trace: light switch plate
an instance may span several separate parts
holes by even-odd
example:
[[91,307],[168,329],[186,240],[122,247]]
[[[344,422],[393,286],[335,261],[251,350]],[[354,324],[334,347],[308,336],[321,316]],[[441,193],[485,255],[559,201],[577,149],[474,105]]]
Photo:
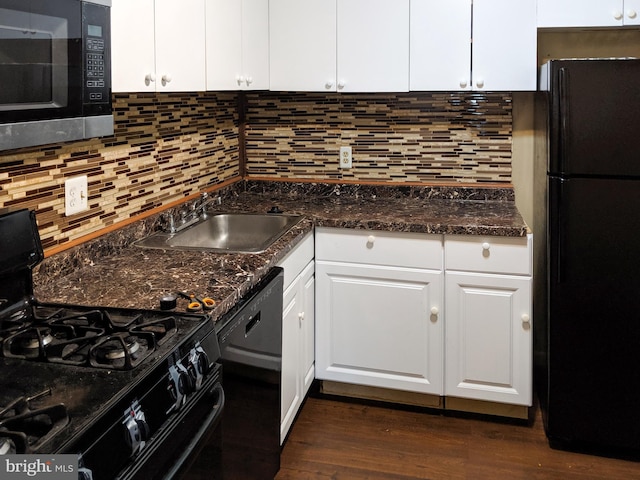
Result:
[[88,209],[88,182],[86,174],[85,176],[74,177],[65,181],[65,216],[69,216],[83,211]]
[[341,146],[340,149],[340,168],[352,168],[352,146]]

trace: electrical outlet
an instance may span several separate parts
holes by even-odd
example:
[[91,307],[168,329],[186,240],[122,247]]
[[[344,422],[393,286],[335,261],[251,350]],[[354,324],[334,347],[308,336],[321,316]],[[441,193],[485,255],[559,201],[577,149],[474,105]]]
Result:
[[352,146],[341,146],[340,149],[340,168],[352,168]]
[[87,176],[80,176],[69,179],[65,181],[65,216],[69,216],[83,211],[88,209],[88,183]]

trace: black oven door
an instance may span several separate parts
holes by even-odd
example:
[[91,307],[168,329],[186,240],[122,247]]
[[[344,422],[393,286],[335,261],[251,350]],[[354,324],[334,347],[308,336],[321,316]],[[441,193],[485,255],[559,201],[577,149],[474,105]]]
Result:
[[20,122],[81,116],[82,111],[83,54],[82,49],[82,4],[77,0],[0,0],[0,86],[0,123]]
[[117,478],[122,480],[181,479],[205,478],[218,479],[222,478],[222,419],[225,401],[224,391],[218,380],[201,390],[190,403],[171,420],[170,424],[157,433],[149,444]]

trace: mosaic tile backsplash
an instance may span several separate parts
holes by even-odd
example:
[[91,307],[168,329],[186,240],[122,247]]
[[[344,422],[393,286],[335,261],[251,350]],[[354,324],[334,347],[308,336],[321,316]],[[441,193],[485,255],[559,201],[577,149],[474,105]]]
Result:
[[[146,211],[169,204],[209,187],[237,177],[239,170],[237,95],[204,93],[170,94],[115,94],[113,100],[115,123],[114,136],[0,153],[0,207],[36,209],[40,233],[45,250],[93,233],[141,214]],[[89,210],[69,217],[64,214],[64,180],[79,175],[88,175]]]
[[[0,152],[0,207],[36,209],[44,250],[58,250],[88,235],[97,235],[104,229],[135,218],[151,210],[166,206],[205,189],[238,180],[242,171],[248,179],[361,183],[381,183],[395,185],[467,185],[511,187],[512,106],[510,94],[448,93],[369,94],[335,94],[252,92],[247,94],[199,92],[166,94],[114,94],[115,135],[111,137],[4,152]],[[89,183],[89,210],[69,217],[64,217],[64,179],[87,174]],[[338,168],[339,147],[344,145],[353,148],[353,168],[344,171]]]
[[[512,102],[510,94],[462,93],[352,94],[288,94],[263,92],[248,94],[247,99],[246,153],[247,157],[246,173],[250,177],[289,179],[317,178],[362,182],[381,182],[427,184],[449,184],[472,183],[511,184]],[[339,146],[352,146],[353,168],[339,169]]]

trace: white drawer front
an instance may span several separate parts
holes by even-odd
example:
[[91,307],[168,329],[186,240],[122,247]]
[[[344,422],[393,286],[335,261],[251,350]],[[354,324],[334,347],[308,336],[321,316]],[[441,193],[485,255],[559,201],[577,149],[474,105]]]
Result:
[[320,260],[366,264],[442,270],[443,266],[443,253],[442,236],[417,233],[321,228],[316,228],[316,260]]
[[291,283],[303,270],[310,261],[313,260],[314,254],[314,238],[313,233],[309,233],[299,244],[280,261],[278,265],[284,269],[284,289],[286,290]]
[[467,271],[504,274],[531,275],[532,271],[531,246],[531,234],[527,237],[504,237],[465,235],[445,235],[445,269],[450,270]]

